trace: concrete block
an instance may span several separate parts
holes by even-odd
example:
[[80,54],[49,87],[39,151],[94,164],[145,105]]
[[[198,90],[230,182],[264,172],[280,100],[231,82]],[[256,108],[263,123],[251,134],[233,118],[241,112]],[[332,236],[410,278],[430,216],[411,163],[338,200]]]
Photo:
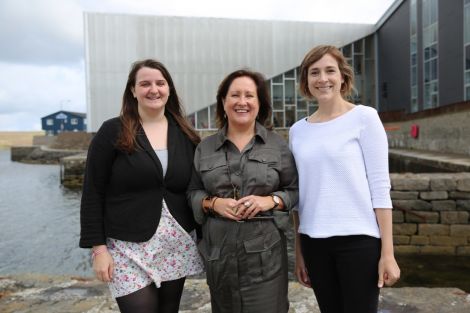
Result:
[[457,190],[460,191],[470,191],[470,178],[462,178],[457,180]]
[[415,191],[391,191],[390,193],[392,201],[393,200],[414,200],[418,198],[419,192]]
[[470,200],[456,200],[457,211],[458,210],[463,210],[470,211]]
[[448,198],[448,194],[447,191],[423,191],[419,193],[419,197],[424,200],[444,200]]
[[404,221],[404,215],[403,211],[397,210],[392,210],[392,217],[393,223],[403,223]]
[[443,211],[439,214],[441,214],[441,224],[468,224],[469,220],[469,217],[470,213],[466,211]]
[[415,211],[407,211],[405,214],[405,221],[408,223],[422,223],[431,224],[438,223],[439,221],[439,213],[437,212],[416,211]]
[[[470,236],[470,225],[450,225],[450,229],[449,227],[451,237],[452,236]],[[442,226],[444,226],[443,224]]]
[[392,200],[392,201],[394,208],[406,210],[429,211],[433,210],[432,209],[432,205],[428,202],[423,200]]
[[429,177],[422,177],[414,175],[402,175],[399,177],[394,177],[391,181],[392,189],[396,191],[412,191],[429,190],[430,182]]
[[420,250],[421,254],[434,255],[455,255],[456,251],[456,247],[454,246],[422,246]]
[[470,199],[470,192],[456,191],[454,191],[449,193],[449,198],[452,199]]
[[[453,235],[459,236],[459,234],[452,234],[450,230],[451,226],[450,225],[430,224],[419,224],[418,227],[418,235],[445,235],[443,236],[450,235],[448,234]],[[464,226],[468,226],[466,225],[461,225]],[[470,233],[470,228],[469,231]]]
[[470,246],[461,246],[456,248],[456,254],[462,256],[470,256]]
[[433,211],[451,211],[456,210],[456,204],[454,200],[433,200],[435,201],[431,201]]
[[453,178],[431,178],[430,181],[430,189],[434,191],[451,191],[455,190],[457,186],[457,181]]
[[395,254],[419,254],[420,252],[420,248],[422,247],[411,245],[400,245],[398,246],[394,246],[394,250]]
[[459,246],[466,245],[467,243],[467,237],[463,236],[429,236],[429,241],[430,245],[435,246]]
[[393,224],[393,234],[396,235],[413,235],[417,233],[418,226],[416,225],[418,224],[412,224],[405,223],[403,224]]
[[393,237],[393,241],[395,245],[408,245],[410,242],[410,236],[400,235],[394,235]]
[[410,244],[413,245],[428,245],[429,243],[429,236],[426,236],[415,235],[411,236]]

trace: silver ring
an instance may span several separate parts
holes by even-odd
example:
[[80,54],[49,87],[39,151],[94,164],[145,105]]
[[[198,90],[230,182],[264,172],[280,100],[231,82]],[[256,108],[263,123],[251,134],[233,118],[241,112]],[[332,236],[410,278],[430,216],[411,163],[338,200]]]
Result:
[[244,206],[247,207],[251,206],[251,203],[249,201],[245,201],[247,202],[244,202]]

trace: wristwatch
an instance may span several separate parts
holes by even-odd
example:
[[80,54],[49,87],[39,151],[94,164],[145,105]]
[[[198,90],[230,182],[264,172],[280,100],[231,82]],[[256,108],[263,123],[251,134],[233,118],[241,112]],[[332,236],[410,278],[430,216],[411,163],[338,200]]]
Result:
[[279,197],[277,195],[271,194],[272,199],[274,203],[274,206],[270,209],[275,209],[280,205],[280,201],[281,201]]

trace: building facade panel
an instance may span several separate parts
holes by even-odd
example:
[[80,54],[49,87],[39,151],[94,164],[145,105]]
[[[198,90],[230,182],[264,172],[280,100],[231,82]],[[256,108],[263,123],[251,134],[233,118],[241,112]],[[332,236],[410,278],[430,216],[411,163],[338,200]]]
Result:
[[377,89],[380,111],[408,110],[410,106],[410,40],[410,8],[408,2],[403,2],[382,26],[377,32],[378,47],[377,62],[378,65],[379,85]]
[[193,113],[215,102],[215,96],[218,85],[225,75],[238,68],[249,67],[261,72],[269,78],[298,66],[306,52],[316,44],[330,44],[341,46],[370,34],[374,25],[269,21],[241,20],[228,19],[125,15],[119,14],[85,13],[85,17],[87,102],[87,110],[89,118],[89,131],[96,131],[103,121],[119,114],[122,94],[131,62],[145,58],[155,58],[163,62],[170,72],[188,114]]
[[464,67],[464,57],[463,10],[463,1],[441,1],[439,3],[439,74],[440,106],[462,101],[464,93],[464,78],[461,74]]

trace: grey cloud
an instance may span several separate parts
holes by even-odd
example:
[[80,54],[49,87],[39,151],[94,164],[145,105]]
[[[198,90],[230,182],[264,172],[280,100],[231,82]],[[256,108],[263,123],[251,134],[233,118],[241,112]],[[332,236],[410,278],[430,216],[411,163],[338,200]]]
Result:
[[2,0],[0,4],[0,60],[4,62],[27,64],[65,64],[74,63],[82,59],[84,54],[83,45],[82,12],[76,0],[69,1],[53,0],[32,0],[28,1]]

